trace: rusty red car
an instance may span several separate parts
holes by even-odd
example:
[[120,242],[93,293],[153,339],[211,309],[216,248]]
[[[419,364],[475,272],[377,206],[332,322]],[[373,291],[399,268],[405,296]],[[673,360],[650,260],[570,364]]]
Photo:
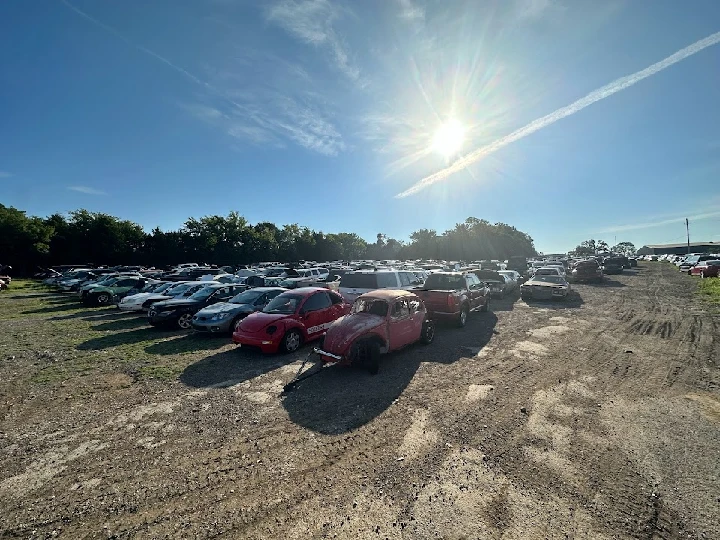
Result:
[[691,275],[698,275],[703,278],[716,277],[720,277],[720,260],[707,260],[698,263],[698,264],[690,269]]
[[357,298],[353,304],[351,313],[334,322],[327,331],[321,347],[314,350],[325,364],[333,362],[345,365],[357,365],[365,368],[372,374],[378,373],[381,355],[400,349],[417,342],[428,344],[433,341],[435,330],[434,322],[428,318],[428,313],[422,300],[413,291],[390,289],[382,289],[366,293]]
[[320,338],[331,324],[350,311],[351,305],[345,302],[339,294],[325,288],[315,287],[306,287],[288,291],[277,296],[260,311],[248,315],[237,327],[232,336],[232,341],[240,346],[256,347],[265,353],[274,353],[280,351],[288,353],[295,352],[303,343]]

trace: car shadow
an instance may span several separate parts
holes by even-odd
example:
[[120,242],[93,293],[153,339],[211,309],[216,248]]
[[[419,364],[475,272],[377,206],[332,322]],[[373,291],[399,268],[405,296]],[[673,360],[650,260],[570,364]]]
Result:
[[577,290],[571,290],[564,301],[551,300],[540,300],[530,299],[521,301],[531,307],[561,309],[569,309],[578,308],[585,303],[582,297]]
[[382,413],[400,396],[410,383],[422,362],[450,364],[461,358],[477,354],[492,338],[498,318],[493,312],[472,314],[465,328],[457,328],[448,323],[438,325],[435,340],[428,346],[416,344],[400,351],[383,356],[379,373],[373,376],[361,368],[332,365],[324,368],[315,375],[301,382],[295,389],[284,396],[282,403],[292,422],[313,431],[325,434],[337,434],[352,431],[367,423]]
[[86,308],[82,303],[76,302],[59,302],[52,305],[46,307],[23,311],[22,314],[47,314],[58,313]]
[[176,332],[163,331],[150,326],[142,328],[110,334],[96,338],[92,338],[76,346],[77,350],[101,350],[114,347],[142,342],[148,340],[173,336]]
[[[312,349],[305,347],[295,355],[265,355],[259,351],[243,349],[235,349],[214,354],[186,367],[179,379],[182,383],[195,388],[204,388],[208,387],[217,388],[227,387],[244,382],[294,362],[308,355]],[[224,339],[222,345],[228,345]]]
[[490,311],[513,311],[515,304],[519,298],[519,292],[514,292],[501,298],[492,298],[490,301]]
[[107,321],[91,326],[91,329],[95,331],[115,331],[135,329],[142,327],[146,327],[149,325],[146,317],[129,317],[124,314],[124,317],[112,317],[97,319],[99,318],[90,318],[91,321]]
[[112,315],[117,314],[110,306],[105,308],[98,308],[88,309],[65,315],[59,315],[47,318],[49,319],[54,321],[81,318],[88,321],[109,320]]
[[[147,346],[145,349],[146,353],[157,355],[169,355],[180,354],[190,352],[209,351],[221,348],[227,346],[230,342],[227,336],[216,336],[195,332],[188,334],[184,334],[175,339],[159,341]],[[173,333],[177,334],[177,330]]]

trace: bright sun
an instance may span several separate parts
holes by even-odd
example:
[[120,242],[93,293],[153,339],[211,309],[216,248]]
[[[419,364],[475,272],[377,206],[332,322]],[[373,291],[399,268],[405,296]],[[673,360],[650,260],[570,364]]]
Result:
[[460,122],[454,119],[450,119],[440,127],[433,137],[431,149],[447,158],[449,158],[458,152],[463,146],[465,133],[465,129]]

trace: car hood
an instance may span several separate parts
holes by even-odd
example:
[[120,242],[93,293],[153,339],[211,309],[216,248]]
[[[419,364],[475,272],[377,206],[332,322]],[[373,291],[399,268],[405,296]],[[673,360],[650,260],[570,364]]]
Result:
[[381,327],[385,324],[386,320],[384,317],[367,313],[357,313],[344,316],[335,321],[326,332],[323,345],[323,350],[334,354],[341,355],[345,354],[349,346],[358,338],[376,328]]
[[213,315],[221,313],[252,313],[255,309],[249,304],[240,304],[224,302],[220,302],[204,308],[197,315]]
[[157,310],[168,309],[172,309],[182,307],[197,306],[200,302],[195,300],[185,299],[172,299],[170,300],[158,302],[153,305],[153,308]]
[[271,313],[257,312],[249,315],[244,319],[239,328],[242,331],[253,333],[258,332],[273,323],[276,323],[284,319],[290,318],[294,318],[295,314],[279,314]]
[[141,303],[145,300],[154,295],[151,293],[137,293],[137,294],[126,296],[122,301],[122,303]]
[[549,287],[567,287],[567,285],[565,284],[552,283],[540,281],[535,281],[531,280],[527,282],[526,281],[526,285],[534,286]]

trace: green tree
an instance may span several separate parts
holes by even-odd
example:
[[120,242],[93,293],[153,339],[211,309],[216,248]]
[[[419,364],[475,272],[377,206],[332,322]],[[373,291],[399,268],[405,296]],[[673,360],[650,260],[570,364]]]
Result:
[[632,256],[636,254],[636,248],[632,242],[621,242],[616,245],[612,247],[612,251],[618,253],[628,256]]

